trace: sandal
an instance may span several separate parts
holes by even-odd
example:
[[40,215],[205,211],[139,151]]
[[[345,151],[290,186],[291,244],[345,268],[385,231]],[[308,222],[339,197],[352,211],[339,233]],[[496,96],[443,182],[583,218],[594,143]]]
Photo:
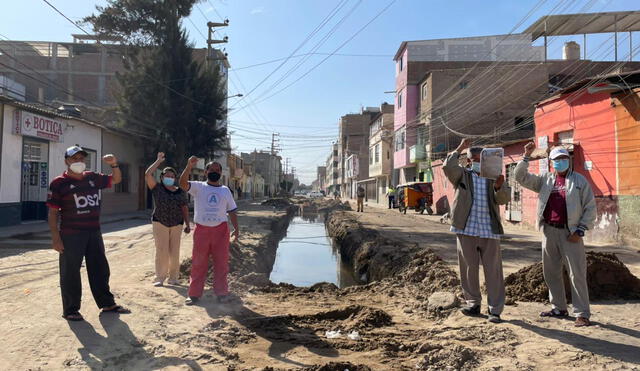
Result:
[[61,316],[68,321],[76,321],[74,322],[84,321],[84,319],[82,315],[79,313],[78,312],[69,314]]
[[132,312],[128,309],[119,305],[116,305],[109,309],[102,309],[102,313],[109,313],[109,312],[121,314],[128,314]]
[[577,317],[574,326],[577,327],[582,327],[591,326],[591,323],[589,319],[584,317]]
[[556,308],[553,308],[549,311],[544,311],[540,313],[540,317],[558,317],[556,318],[564,317],[568,317],[568,311],[566,310],[560,310]]

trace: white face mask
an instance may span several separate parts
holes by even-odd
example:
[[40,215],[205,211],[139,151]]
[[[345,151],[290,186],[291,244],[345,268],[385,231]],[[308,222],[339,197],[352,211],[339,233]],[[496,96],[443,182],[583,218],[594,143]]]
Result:
[[471,168],[474,172],[479,173],[480,173],[480,164],[481,163],[473,161],[475,162],[472,162]]
[[79,174],[83,173],[86,168],[86,164],[83,162],[76,162],[69,165],[70,170],[75,173],[78,174]]

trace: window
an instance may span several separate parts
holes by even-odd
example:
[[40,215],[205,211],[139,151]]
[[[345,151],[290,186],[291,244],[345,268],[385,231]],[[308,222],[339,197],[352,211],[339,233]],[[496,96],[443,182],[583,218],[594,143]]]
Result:
[[514,125],[516,130],[533,130],[534,128],[533,118],[529,117],[515,117],[514,120]]
[[421,95],[422,93],[421,99],[424,100],[427,98],[428,90],[428,84],[426,83],[422,85],[422,90]]
[[379,163],[380,161],[380,143],[377,143],[375,147],[375,163]]
[[390,159],[390,151],[387,151],[387,159]]
[[401,108],[402,106],[402,93],[398,93],[398,107]]
[[398,64],[399,62],[399,71],[403,71],[403,57],[400,57]]
[[129,164],[119,163],[119,167],[122,175],[122,179],[120,183],[114,185],[114,191],[117,193],[129,193],[129,179],[130,181],[129,172]]
[[399,151],[405,148],[406,132],[404,127],[396,132],[395,141],[395,151]]
[[88,149],[84,147],[82,148],[87,152],[88,156],[85,157],[86,169],[88,171],[92,171],[96,172],[98,171],[97,166],[98,165],[97,158],[97,152],[94,150]]
[[464,81],[459,83],[459,89],[466,89],[468,86],[468,82],[466,81]]
[[373,154],[373,148],[370,148],[369,155],[369,165],[372,165],[374,161]]

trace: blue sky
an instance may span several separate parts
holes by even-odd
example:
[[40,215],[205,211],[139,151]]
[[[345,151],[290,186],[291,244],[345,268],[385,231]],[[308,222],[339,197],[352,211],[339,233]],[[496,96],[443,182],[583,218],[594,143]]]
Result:
[[[565,13],[626,10],[639,10],[638,0],[541,0],[447,1],[397,0],[348,0],[336,15],[295,54],[308,53],[342,17],[352,11],[318,49],[317,53],[329,53],[335,50],[388,5],[392,5],[336,53],[361,56],[332,56],[299,81],[269,99],[261,100],[288,85],[324,59],[327,55],[312,55],[294,73],[286,74],[302,57],[292,58],[274,72],[282,61],[249,68],[245,67],[289,56],[341,1],[334,0],[203,0],[184,23],[196,47],[205,47],[206,22],[229,17],[231,25],[221,32],[230,38],[225,46],[232,67],[229,94],[248,93],[273,71],[273,75],[244,99],[232,98],[228,101],[233,109],[230,114],[233,147],[238,152],[269,148],[272,132],[281,133],[282,156],[290,158],[303,182],[309,183],[315,176],[316,166],[324,163],[333,137],[337,134],[337,121],[342,114],[359,111],[361,106],[376,106],[385,101],[393,102],[393,95],[383,93],[394,89],[394,66],[392,57],[403,40],[413,40],[501,34],[509,33],[536,5],[540,5],[515,31],[521,31],[540,17],[558,9]],[[0,36],[15,40],[71,41],[71,34],[80,32],[41,0],[3,1],[3,10],[0,14]],[[48,0],[72,19],[77,20],[94,11],[94,6],[106,1],[76,0]],[[549,49],[550,58],[560,58],[562,44],[568,38],[558,38]],[[628,53],[627,43],[621,41],[621,53]],[[634,45],[640,44],[640,33],[634,33]],[[605,38],[595,36],[588,41],[594,44]],[[282,77],[286,78],[272,90],[268,89]],[[575,39],[582,43],[582,36]]]

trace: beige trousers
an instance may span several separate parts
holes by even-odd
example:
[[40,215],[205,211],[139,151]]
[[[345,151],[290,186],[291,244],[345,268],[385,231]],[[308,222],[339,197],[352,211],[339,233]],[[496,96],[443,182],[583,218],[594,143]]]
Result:
[[167,227],[160,223],[153,221],[153,231],[156,248],[155,261],[155,265],[156,273],[155,282],[163,282],[167,278],[174,280],[178,278],[180,261],[180,244],[181,234],[184,226],[180,224],[172,227]]
[[468,304],[473,306],[480,305],[482,301],[479,280],[479,268],[480,262],[482,262],[487,290],[488,302],[488,307],[492,314],[500,315],[503,310],[505,301],[505,289],[503,275],[500,241],[496,239],[483,238],[457,234],[457,247],[461,284],[464,297]]
[[567,270],[570,280],[572,302],[574,315],[578,317],[590,318],[589,294],[586,275],[587,271],[586,254],[583,242],[573,243],[567,240],[570,233],[568,229],[558,229],[543,223],[542,253],[543,271],[545,282],[549,289],[549,300],[553,307],[562,310],[567,310],[565,287],[563,277],[563,264]]

